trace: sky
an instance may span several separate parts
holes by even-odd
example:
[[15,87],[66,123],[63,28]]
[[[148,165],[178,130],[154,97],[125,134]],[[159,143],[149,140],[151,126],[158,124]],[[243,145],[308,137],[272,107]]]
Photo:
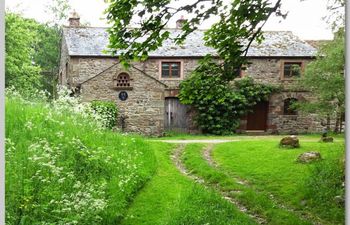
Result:
[[[326,6],[327,0],[282,0],[282,10],[288,11],[288,15],[285,20],[272,16],[267,22],[264,27],[264,30],[281,31],[291,31],[302,39],[307,40],[311,40],[332,39],[333,35],[329,25],[321,18],[327,15],[327,11]],[[69,0],[72,9],[75,9],[80,16],[82,21],[88,22],[92,26],[98,27],[101,26],[106,27],[108,25],[105,19],[104,10],[107,6],[104,0]],[[46,22],[51,17],[45,11],[45,6],[51,1],[47,0],[5,0],[5,6],[12,11],[21,12],[26,17],[33,18],[40,22]],[[207,22],[203,23],[201,27],[203,29],[208,28],[211,24],[215,22],[215,18],[210,18]],[[175,18],[169,26],[171,27],[175,27]],[[179,0],[179,2],[185,2],[188,0]]]

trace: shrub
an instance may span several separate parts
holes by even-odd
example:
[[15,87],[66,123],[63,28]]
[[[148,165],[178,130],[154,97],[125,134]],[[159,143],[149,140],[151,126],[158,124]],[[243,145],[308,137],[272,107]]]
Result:
[[94,111],[98,114],[99,114],[106,128],[112,128],[116,126],[117,119],[118,113],[117,107],[115,103],[111,101],[98,101],[96,100],[91,102],[91,106]]

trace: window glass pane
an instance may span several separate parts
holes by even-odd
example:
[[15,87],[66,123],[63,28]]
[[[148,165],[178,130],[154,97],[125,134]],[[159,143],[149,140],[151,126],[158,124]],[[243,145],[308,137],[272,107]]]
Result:
[[177,69],[178,71],[179,67],[179,63],[172,63],[171,65],[172,69]]
[[167,70],[163,69],[162,72],[162,77],[169,77],[169,70]]
[[162,63],[162,73],[161,71],[162,77],[169,77],[169,65],[170,67],[169,63]]
[[168,70],[169,70],[169,65],[170,67],[169,63],[162,63],[162,70],[165,70],[163,69]]
[[171,76],[174,77],[180,77],[180,63],[172,63],[171,66]]
[[172,77],[180,77],[180,74],[178,69],[172,69],[172,75],[171,73]]
[[290,71],[291,69],[291,65],[289,64],[285,64],[284,67],[284,77],[290,77],[291,71]]

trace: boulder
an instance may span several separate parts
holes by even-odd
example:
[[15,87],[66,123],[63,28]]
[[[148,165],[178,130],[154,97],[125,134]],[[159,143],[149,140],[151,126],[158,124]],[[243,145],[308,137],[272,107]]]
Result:
[[294,148],[298,148],[300,147],[299,143],[299,139],[295,136],[293,135],[291,136],[285,137],[281,139],[280,143],[280,147]]
[[333,137],[321,137],[321,142],[333,142]]
[[315,161],[321,160],[322,158],[321,159],[321,154],[319,152],[315,152],[311,151],[313,152],[306,152],[299,155],[297,159],[297,162],[304,163],[309,163]]

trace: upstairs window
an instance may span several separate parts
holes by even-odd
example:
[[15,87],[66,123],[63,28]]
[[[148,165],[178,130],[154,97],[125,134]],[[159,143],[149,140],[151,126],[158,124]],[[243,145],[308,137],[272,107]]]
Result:
[[295,98],[288,98],[284,100],[284,115],[297,115],[297,111],[296,110],[293,106],[293,104],[297,102],[297,99]]
[[161,78],[180,78],[181,76],[181,63],[179,62],[162,62],[161,65]]
[[293,78],[300,77],[301,73],[302,63],[300,62],[284,62],[283,78],[289,79]]

